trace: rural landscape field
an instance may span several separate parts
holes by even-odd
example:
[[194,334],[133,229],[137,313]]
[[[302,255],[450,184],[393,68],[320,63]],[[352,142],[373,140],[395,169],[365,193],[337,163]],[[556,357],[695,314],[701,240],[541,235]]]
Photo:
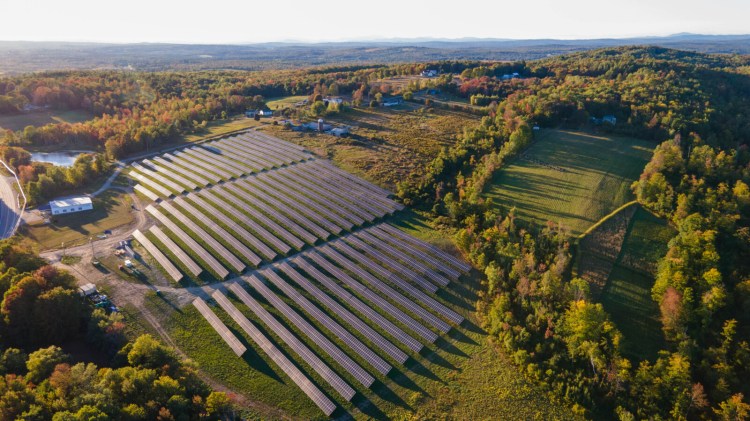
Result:
[[[43,1],[1,4],[0,49],[0,409],[1,420],[732,420],[750,420],[750,222],[750,64],[745,5],[719,0],[712,5],[653,3],[621,10],[581,0],[536,6],[532,17],[522,4],[478,2],[471,20],[459,18],[462,8],[389,1],[366,8],[333,2],[247,3],[225,0],[209,6],[136,1],[124,8]],[[241,25],[227,23],[226,14],[244,19]]]

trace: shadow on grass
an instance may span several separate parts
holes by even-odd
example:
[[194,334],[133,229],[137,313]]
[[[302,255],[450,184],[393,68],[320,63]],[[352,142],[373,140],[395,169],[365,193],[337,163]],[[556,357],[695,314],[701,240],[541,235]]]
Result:
[[[448,341],[441,335],[435,342],[435,346],[442,350],[443,350],[451,354],[466,358],[470,357],[454,345],[449,341]],[[453,331],[457,331],[457,329],[453,329]]]

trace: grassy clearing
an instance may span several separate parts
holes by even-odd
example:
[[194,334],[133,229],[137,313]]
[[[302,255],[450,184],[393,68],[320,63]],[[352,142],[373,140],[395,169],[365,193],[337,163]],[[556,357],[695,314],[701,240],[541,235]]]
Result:
[[626,268],[618,264],[613,268],[601,299],[602,304],[624,336],[623,344],[623,355],[638,360],[654,360],[658,351],[663,348],[664,340],[662,333],[658,307],[651,297],[651,289],[653,285],[654,279]]
[[41,250],[59,248],[63,242],[69,247],[86,243],[90,237],[100,234],[104,231],[113,229],[133,222],[133,218],[130,197],[126,194],[113,191],[108,191],[95,198],[93,202],[94,209],[90,211],[85,211],[67,215],[55,215],[49,224],[22,225],[19,231],[21,235],[29,238],[38,244]]
[[308,96],[302,95],[300,96],[291,96],[274,98],[270,98],[266,100],[266,105],[269,109],[274,110],[287,108],[292,106],[295,104],[308,98]]
[[[394,371],[386,377],[376,375],[378,380],[370,392],[350,380],[350,384],[360,391],[352,404],[345,404],[324,382],[312,375],[315,382],[341,406],[336,415],[344,416],[350,415],[357,419],[411,418],[420,419],[509,419],[513,418],[540,419],[570,419],[572,415],[562,406],[551,403],[547,397],[524,380],[515,367],[490,344],[488,337],[477,325],[473,312],[480,277],[472,276],[440,293],[439,298],[468,318],[461,328],[455,329],[409,361],[406,369],[394,364]],[[214,310],[248,347],[250,351],[242,358],[237,358],[192,306],[178,308],[168,293],[162,297],[148,296],[147,302],[179,347],[198,363],[206,374],[245,396],[304,419],[320,419],[322,415],[306,396],[259,350],[221,309],[214,306]],[[446,247],[449,240],[434,230],[418,214],[407,213],[391,222],[418,236]],[[265,327],[242,305],[237,305],[262,331]],[[338,366],[306,340],[312,349],[333,367]],[[299,364],[300,360],[282,345],[283,351]],[[278,346],[280,342],[271,332],[267,333]],[[355,361],[360,358],[341,346]],[[301,363],[302,370],[311,375],[310,369]],[[299,337],[304,338],[294,327],[289,326]],[[323,331],[315,320],[307,320]],[[326,335],[339,344],[333,335]],[[363,364],[373,375],[374,370]],[[274,315],[279,313],[267,306]]]
[[646,274],[655,275],[657,261],[666,255],[669,241],[676,235],[676,231],[667,221],[656,216],[640,206],[635,214],[626,240],[623,244],[620,264],[633,270]]
[[[218,120],[209,122],[206,128],[196,133],[186,135],[179,139],[178,139],[177,143],[190,143],[240,130],[260,126],[269,120],[256,121],[251,118],[247,118],[243,115],[226,120]],[[174,146],[171,142],[168,146]]]
[[466,113],[437,109],[426,112],[407,104],[398,109],[378,108],[367,108],[351,109],[343,113],[325,118],[336,125],[352,126],[352,136],[348,138],[340,138],[326,134],[311,132],[295,132],[278,127],[267,126],[269,133],[286,140],[302,145],[319,155],[332,160],[341,167],[350,172],[385,187],[393,189],[396,183],[423,166],[434,158],[442,147],[454,144],[456,136],[461,133],[464,126],[476,124],[478,117]]
[[556,130],[543,130],[537,133],[535,143],[518,159],[497,174],[487,195],[497,205],[505,208],[516,207],[518,217],[538,223],[544,223],[549,220],[563,224],[576,236],[606,215],[623,204],[633,199],[629,186],[639,176],[652,153],[653,145],[647,142],[635,139]]
[[27,126],[41,126],[53,123],[75,123],[89,120],[94,117],[91,113],[81,110],[60,111],[54,110],[43,110],[38,111],[13,115],[4,115],[0,116],[0,129],[13,130],[22,130]]

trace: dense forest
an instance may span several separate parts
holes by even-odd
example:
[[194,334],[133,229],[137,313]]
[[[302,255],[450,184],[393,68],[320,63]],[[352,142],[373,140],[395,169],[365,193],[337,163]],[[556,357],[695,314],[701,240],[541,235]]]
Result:
[[[74,277],[47,264],[28,248],[14,240],[2,240],[0,244],[0,391],[0,420],[99,420],[120,419],[135,420],[158,419],[221,419],[230,409],[230,402],[224,393],[214,392],[198,377],[196,367],[150,336],[143,335],[128,343],[122,315],[94,307],[79,296]],[[105,368],[92,363],[76,362],[60,347],[71,341],[83,341],[92,351],[110,362]]]
[[[747,58],[702,55],[655,48],[622,48],[570,55],[526,64],[520,72],[526,77],[503,83],[492,79],[497,75],[491,67],[463,71],[462,78],[491,80],[507,89],[482,91],[500,98],[478,127],[468,130],[454,147],[445,150],[419,175],[400,184],[399,194],[406,203],[432,211],[437,221],[456,230],[455,242],[486,275],[486,288],[477,306],[486,327],[529,376],[548,386],[552,392],[569,400],[580,413],[603,419],[746,419],[750,412],[748,379],[750,363],[750,266],[750,133],[748,124],[750,85]],[[575,248],[564,228],[551,223],[540,227],[517,220],[512,209],[500,211],[481,195],[492,174],[533,140],[531,125],[580,128],[603,114],[615,114],[619,120],[616,127],[602,128],[653,140],[656,151],[633,189],[641,204],[673,222],[679,231],[660,263],[652,297],[659,307],[667,345],[655,361],[630,361],[620,353],[621,334],[601,304],[592,299],[586,282],[572,277],[570,269]]]

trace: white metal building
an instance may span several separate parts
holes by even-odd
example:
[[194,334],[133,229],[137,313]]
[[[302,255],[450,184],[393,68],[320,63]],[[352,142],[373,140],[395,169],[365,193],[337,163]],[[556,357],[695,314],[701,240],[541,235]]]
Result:
[[53,200],[49,202],[51,214],[53,215],[57,215],[76,212],[93,209],[91,197],[80,196],[62,199]]

